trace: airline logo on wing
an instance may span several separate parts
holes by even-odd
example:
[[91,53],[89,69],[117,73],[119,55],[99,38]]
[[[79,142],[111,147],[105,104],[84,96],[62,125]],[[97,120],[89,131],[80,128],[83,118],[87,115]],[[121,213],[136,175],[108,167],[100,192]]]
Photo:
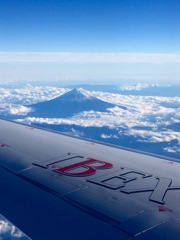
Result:
[[[115,168],[112,163],[105,161],[99,160],[92,158],[85,158],[82,156],[71,154],[70,153],[57,160],[50,160],[43,162],[32,164],[39,167],[52,170],[58,174],[61,174],[72,177],[87,177],[86,181],[90,183],[95,184],[113,190],[119,190],[121,193],[130,194],[150,192],[149,200],[161,204],[165,204],[164,199],[167,193],[171,190],[180,190],[180,186],[172,186],[172,179],[157,176],[153,176],[152,174],[128,168],[124,167]],[[89,177],[94,175],[96,177]],[[108,168],[110,170],[107,172]]]
[[[108,169],[113,167],[114,166],[110,163],[104,161],[98,160],[92,158],[88,158],[87,160],[76,163],[63,167],[59,167],[55,165],[52,166],[56,172],[66,175],[74,177],[84,177],[95,174],[97,170],[103,170]],[[77,172],[73,172],[74,170],[78,170]]]

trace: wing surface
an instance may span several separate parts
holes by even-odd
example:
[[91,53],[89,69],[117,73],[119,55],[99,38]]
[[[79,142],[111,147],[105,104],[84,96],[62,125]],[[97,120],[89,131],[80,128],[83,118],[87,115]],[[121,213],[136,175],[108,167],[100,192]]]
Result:
[[80,139],[0,119],[0,213],[13,223],[26,234],[33,239],[130,239],[134,240],[155,239],[178,239],[180,234],[180,210],[179,206],[180,198],[180,164],[174,161],[127,150]]

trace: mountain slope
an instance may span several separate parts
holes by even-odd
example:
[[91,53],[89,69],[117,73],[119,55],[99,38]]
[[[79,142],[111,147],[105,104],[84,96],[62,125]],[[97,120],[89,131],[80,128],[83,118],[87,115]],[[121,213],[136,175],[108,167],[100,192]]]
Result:
[[49,101],[39,103],[31,105],[29,105],[33,110],[32,112],[28,114],[28,116],[41,117],[49,117],[54,118],[61,117],[69,117],[84,111],[91,111],[89,110],[102,112],[109,111],[106,109],[115,107],[116,105],[103,101],[97,98],[92,96],[82,89],[74,89],[70,91],[61,96],[56,98]]

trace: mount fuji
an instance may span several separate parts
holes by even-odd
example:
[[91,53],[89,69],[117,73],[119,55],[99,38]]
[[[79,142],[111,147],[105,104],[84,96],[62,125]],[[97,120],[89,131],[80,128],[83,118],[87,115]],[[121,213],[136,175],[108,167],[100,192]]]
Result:
[[[63,118],[70,117],[81,112],[86,111],[94,111],[107,112],[109,107],[110,108],[114,108],[116,105],[103,101],[91,95],[84,90],[80,88],[78,89],[74,89],[54,99],[48,101],[42,102],[35,104],[27,106],[33,110],[27,115],[29,116],[47,118]],[[125,107],[121,107],[121,108],[126,109]]]

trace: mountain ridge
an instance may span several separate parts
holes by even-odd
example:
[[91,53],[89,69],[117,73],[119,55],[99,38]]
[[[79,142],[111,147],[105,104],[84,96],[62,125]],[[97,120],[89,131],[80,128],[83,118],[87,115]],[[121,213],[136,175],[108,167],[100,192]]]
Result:
[[[52,117],[50,118],[58,117],[63,118],[70,117],[81,112],[88,111],[92,111],[107,112],[109,108],[113,108],[117,106],[117,105],[107,102],[101,100],[91,95],[83,89],[79,88],[80,89],[73,89],[70,91],[54,99],[47,101],[34,104],[30,105],[28,105],[32,110],[28,115],[28,116],[37,117]],[[126,109],[125,107],[121,107],[121,108]]]

